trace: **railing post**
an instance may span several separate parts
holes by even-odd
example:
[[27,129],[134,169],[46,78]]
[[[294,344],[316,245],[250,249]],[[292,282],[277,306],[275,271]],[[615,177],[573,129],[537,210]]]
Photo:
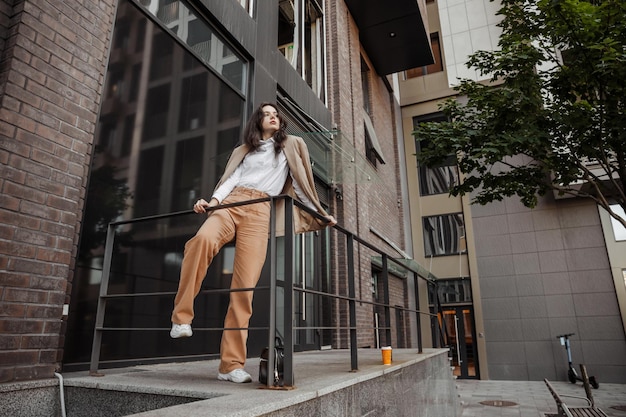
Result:
[[346,234],[346,249],[348,272],[349,320],[351,363],[351,370],[354,371],[358,370],[357,343],[356,316],[355,287],[354,251],[354,238],[352,234]]
[[416,312],[417,310],[416,317],[417,337],[418,349],[418,353],[423,353],[421,326],[420,300],[419,295],[419,282],[416,280],[414,287],[415,287],[415,294]]
[[105,249],[103,261],[103,267],[100,286],[95,324],[89,375],[94,376],[101,376],[102,374],[98,373],[99,362],[102,338],[102,330],[104,323],[106,304],[106,296],[108,292],[108,286],[111,267],[115,234],[115,225],[109,223],[107,230],[107,235],[105,243]]
[[271,202],[270,225],[270,288],[269,322],[268,345],[268,359],[267,378],[266,385],[268,388],[273,386],[275,382],[273,378],[274,374],[273,372],[275,365],[275,358],[273,354],[275,348],[276,326],[276,316],[277,264],[278,255],[277,250],[276,221],[276,210],[278,199],[272,198]]
[[437,344],[436,347],[440,348],[444,346],[443,337],[443,333],[439,319],[439,314],[441,311],[441,303],[439,298],[438,285],[435,281],[432,285],[434,308],[434,315],[431,320],[434,320],[434,325],[436,340]]
[[284,356],[284,386],[294,386],[293,361],[294,335],[293,332],[294,310],[293,300],[294,296],[293,289],[293,284],[295,275],[294,248],[294,235],[293,218],[294,204],[292,198],[285,198],[285,230],[284,243],[285,251],[284,258],[285,262],[284,301],[284,305],[285,309],[284,314]]
[[388,346],[391,346],[391,322],[390,311],[389,303],[390,305],[389,286],[388,259],[386,254],[382,254],[382,265],[383,291],[384,302],[385,320],[385,332],[386,342]]

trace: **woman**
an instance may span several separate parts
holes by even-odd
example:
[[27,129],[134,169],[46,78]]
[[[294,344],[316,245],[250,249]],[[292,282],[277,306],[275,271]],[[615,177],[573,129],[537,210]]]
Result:
[[[281,118],[275,105],[271,103],[263,103],[254,112],[244,129],[244,143],[232,152],[224,172],[210,200],[199,199],[192,209],[197,213],[206,213],[208,208],[220,205],[284,194],[289,194],[297,198],[304,204],[326,218],[326,223],[297,208],[294,217],[296,232],[316,230],[336,224],[336,220],[322,208],[316,191],[307,147],[302,138],[285,134],[286,122]],[[192,335],[191,323],[194,317],[193,303],[212,260],[221,248],[236,237],[234,264],[231,289],[256,287],[266,256],[271,206],[268,201],[212,211],[195,236],[186,243],[182,265],[178,292],[175,299],[170,336],[174,338],[188,337]],[[247,330],[225,330],[222,335],[218,379],[238,383],[249,382],[253,379],[244,369],[246,353]],[[252,311],[253,291],[236,291],[230,293],[230,301],[223,327],[247,329]]]

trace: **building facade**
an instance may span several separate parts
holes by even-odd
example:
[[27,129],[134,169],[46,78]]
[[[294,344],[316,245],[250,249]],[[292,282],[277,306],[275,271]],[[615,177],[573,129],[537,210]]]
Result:
[[[289,125],[289,132],[303,137],[309,146],[320,199],[346,229],[398,258],[413,250],[406,205],[408,181],[405,174],[405,153],[396,73],[433,61],[426,30],[424,4],[406,0],[385,8],[375,2],[304,0],[235,1],[109,0],[94,2],[13,1],[0,4],[0,159],[2,163],[0,247],[0,383],[53,377],[53,373],[87,368],[91,351],[103,268],[110,267],[109,293],[121,297],[108,301],[100,361],[113,367],[140,359],[162,361],[172,357],[215,357],[219,350],[219,333],[228,298],[224,293],[197,297],[195,327],[203,330],[187,341],[171,341],[167,332],[184,242],[193,235],[202,219],[186,212],[194,200],[211,193],[251,111],[262,101],[276,102]],[[338,232],[327,230],[297,238],[299,286],[346,295],[346,243]],[[347,348],[347,308],[339,301],[323,302],[309,295],[297,300],[297,326],[311,328],[296,332],[296,349]],[[369,303],[357,308],[358,347],[415,346],[416,335],[406,331],[415,314],[393,314],[390,341],[378,327],[381,312]],[[379,300],[380,261],[366,247],[355,248],[356,297],[372,302]],[[266,342],[268,313],[262,309],[267,294],[258,292],[251,326],[248,355],[257,356]],[[226,246],[209,270],[202,289],[217,290],[229,287],[233,246]],[[390,304],[415,309],[417,304],[411,278],[401,271],[390,277]],[[105,265],[106,226],[112,221],[125,222],[116,228],[113,261]],[[397,53],[410,45],[419,45],[414,54]],[[270,281],[269,270],[264,270],[259,286]],[[426,344],[431,333],[425,325]],[[158,294],[139,298],[135,294]]]
[[534,210],[529,209],[513,198],[483,206],[471,205],[468,197],[451,198],[447,193],[448,186],[459,179],[454,162],[442,167],[420,167],[409,157],[419,152],[420,140],[410,136],[417,122],[441,120],[438,104],[455,93],[452,88],[460,77],[480,81],[479,74],[465,66],[468,55],[479,50],[494,50],[498,44],[498,1],[427,1],[428,22],[435,64],[406,71],[400,83],[402,112],[415,259],[428,267],[440,281],[440,298],[443,304],[442,321],[448,324],[456,374],[460,377],[505,380],[567,379],[567,355],[557,336],[572,333],[571,344],[574,364],[583,363],[599,381],[622,383],[626,382],[626,315],[624,267],[625,238],[623,229],[592,202],[581,199],[561,199],[552,195],[545,196]]

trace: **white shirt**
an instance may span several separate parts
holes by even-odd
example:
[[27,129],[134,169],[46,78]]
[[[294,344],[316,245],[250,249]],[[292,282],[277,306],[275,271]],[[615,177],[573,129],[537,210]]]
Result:
[[[212,198],[216,198],[220,203],[230,194],[235,187],[239,186],[254,189],[265,193],[271,196],[276,196],[280,194],[284,187],[287,176],[290,173],[286,158],[283,152],[276,154],[274,150],[274,140],[271,138],[261,142],[261,146],[255,151],[249,152],[241,163],[235,170],[232,175],[223,182],[214,192]],[[292,175],[292,181],[295,193],[301,202],[308,207],[316,211],[316,207],[311,202],[304,194]]]

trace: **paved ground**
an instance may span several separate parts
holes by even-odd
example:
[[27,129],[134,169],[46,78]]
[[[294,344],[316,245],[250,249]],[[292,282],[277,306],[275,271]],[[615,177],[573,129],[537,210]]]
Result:
[[[556,414],[556,405],[543,381],[497,381],[457,380],[457,387],[462,407],[462,417],[544,417],[545,415]],[[608,416],[626,417],[626,384],[609,384],[600,382],[599,388],[591,390],[596,406],[602,409]],[[581,382],[575,385],[568,382],[551,381],[552,385],[559,394],[573,395],[585,397],[585,392]],[[515,405],[501,406],[495,406],[480,404],[486,401],[498,402],[497,401],[516,403]],[[585,405],[584,400],[564,398],[565,404],[578,405]],[[616,406],[620,409],[612,408]]]

